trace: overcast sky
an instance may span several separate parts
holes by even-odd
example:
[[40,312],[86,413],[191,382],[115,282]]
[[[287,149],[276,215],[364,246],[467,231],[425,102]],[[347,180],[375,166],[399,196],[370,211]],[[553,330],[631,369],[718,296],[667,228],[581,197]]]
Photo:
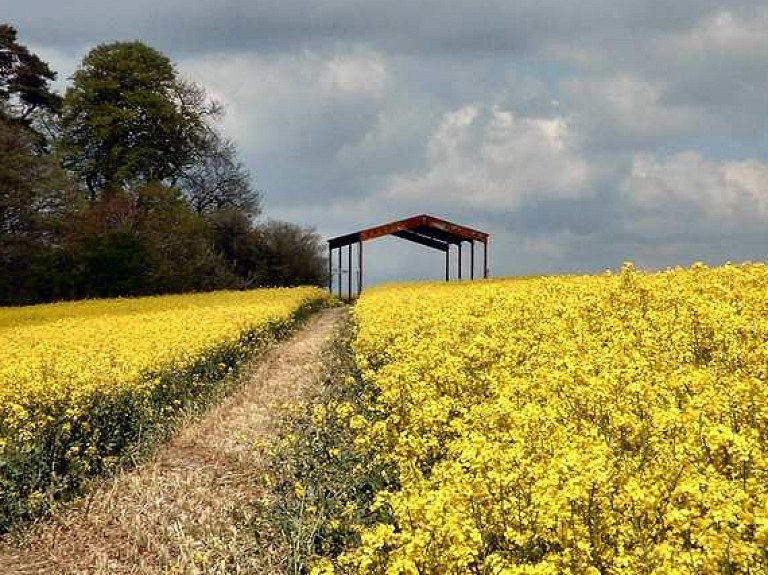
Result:
[[[139,39],[167,53],[186,77],[200,83],[227,107],[223,131],[234,139],[263,196],[266,215],[314,227],[324,238],[417,213],[429,213],[487,231],[492,235],[491,268],[495,276],[616,269],[625,259],[647,268],[768,258],[768,3],[756,0],[366,0],[0,0],[0,18],[19,28],[19,38],[58,70],[62,88],[87,50],[102,42]],[[395,238],[366,244],[368,281],[440,277],[444,267],[441,254]]]

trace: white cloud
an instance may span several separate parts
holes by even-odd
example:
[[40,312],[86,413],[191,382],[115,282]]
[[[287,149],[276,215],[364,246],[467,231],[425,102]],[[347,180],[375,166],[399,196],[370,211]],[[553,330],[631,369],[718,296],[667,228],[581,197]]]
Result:
[[385,195],[426,203],[447,202],[497,210],[514,210],[524,203],[538,199],[575,198],[589,195],[590,167],[572,146],[570,126],[564,117],[518,117],[512,111],[496,106],[469,105],[446,113],[427,141],[428,167],[420,173],[394,176]]
[[57,76],[52,85],[53,89],[63,95],[70,83],[70,78],[75,72],[81,61],[83,56],[87,53],[88,49],[82,49],[76,52],[66,52],[55,47],[31,45],[27,47],[35,54],[48,64],[51,70],[55,72]]
[[328,124],[335,123],[338,134],[349,135],[343,128],[353,126],[352,118],[343,116],[345,111],[370,112],[385,94],[391,78],[385,60],[375,53],[358,50],[324,53],[309,51],[263,55],[254,53],[220,54],[182,62],[182,68],[186,75],[204,85],[210,93],[222,96],[227,109],[225,124],[228,133],[244,146],[253,150],[281,148],[305,149],[309,143],[320,146],[321,142],[313,140],[320,129],[326,147],[343,146],[349,142],[346,137],[335,143],[327,137]]
[[563,88],[574,111],[574,120],[584,137],[600,145],[620,146],[656,143],[663,139],[688,134],[700,129],[704,122],[701,111],[687,104],[673,104],[665,100],[666,82],[646,80],[637,76],[625,73],[607,76],[584,76],[571,78],[563,82]]
[[644,210],[677,213],[686,208],[691,212],[715,221],[735,223],[742,221],[768,220],[768,164],[754,159],[742,161],[719,161],[708,159],[695,152],[683,152],[660,161],[655,156],[642,154],[635,156],[630,174],[624,182],[623,189],[634,206]]
[[689,55],[708,53],[721,56],[768,57],[768,36],[766,32],[768,25],[768,10],[764,9],[748,16],[735,13],[731,10],[725,9],[701,19],[687,31],[673,38],[672,45],[668,48],[676,48],[679,56],[681,51]]
[[[355,192],[378,189],[387,168],[378,164],[377,158],[386,157],[388,150],[376,155],[377,144],[369,135],[380,129],[384,110],[392,109],[397,79],[393,76],[391,64],[380,54],[360,48],[339,47],[328,51],[303,50],[292,53],[255,53],[219,54],[182,61],[180,67],[188,77],[202,83],[211,94],[222,95],[226,108],[223,130],[237,142],[241,158],[256,176],[257,185],[263,192],[266,210],[316,202],[319,213],[330,202]],[[389,153],[390,161],[398,163],[398,157]]]
[[341,92],[355,94],[360,94],[377,97],[382,95],[390,78],[389,71],[383,59],[375,54],[355,54],[346,56],[337,55],[324,62],[321,80],[321,87],[330,92]]
[[[604,37],[565,38],[555,58],[576,63],[579,70],[564,87],[574,93],[574,104],[583,114],[574,116],[598,136],[600,147],[606,147],[623,134],[635,135],[635,139],[624,142],[630,145],[652,146],[676,136],[713,137],[751,137],[765,129],[768,122],[768,7],[758,2],[736,2],[731,0],[714,9],[690,11],[672,25],[657,25],[646,31],[632,30],[613,31]],[[626,105],[618,109],[610,95],[622,92]]]

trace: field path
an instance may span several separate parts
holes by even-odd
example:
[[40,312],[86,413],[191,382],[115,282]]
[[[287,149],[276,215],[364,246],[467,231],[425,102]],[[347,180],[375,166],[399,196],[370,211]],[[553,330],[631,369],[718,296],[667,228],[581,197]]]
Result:
[[[0,542],[0,574],[63,574],[260,573],[278,572],[282,557],[263,548],[270,538],[270,533],[257,533],[253,526],[258,517],[257,502],[261,494],[259,483],[264,467],[263,454],[253,446],[262,444],[276,433],[281,405],[300,399],[307,387],[317,382],[323,370],[335,328],[345,319],[347,309],[324,309],[309,319],[307,325],[288,340],[274,346],[242,371],[243,383],[231,396],[200,419],[186,426],[146,464],[99,483],[88,495],[57,515]],[[260,536],[262,552],[257,550]]]

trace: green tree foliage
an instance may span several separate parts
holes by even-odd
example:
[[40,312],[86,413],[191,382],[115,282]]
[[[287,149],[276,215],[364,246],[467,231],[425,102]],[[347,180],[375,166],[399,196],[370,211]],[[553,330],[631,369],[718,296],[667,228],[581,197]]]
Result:
[[201,291],[238,286],[237,278],[230,270],[224,257],[213,249],[210,229],[205,220],[193,212],[175,189],[158,184],[150,184],[136,190],[115,192],[90,204],[79,216],[70,234],[62,257],[51,264],[59,270],[58,293],[48,294],[48,299],[119,296]]
[[61,98],[50,90],[50,82],[56,79],[56,75],[47,64],[17,41],[17,30],[8,24],[0,24],[0,117],[6,121],[16,122],[29,127],[35,110],[44,110],[55,112],[60,106]]
[[117,229],[100,236],[88,236],[70,261],[75,264],[78,272],[73,281],[76,298],[114,297],[140,294],[145,291],[144,287],[150,274],[150,267],[148,262],[149,248],[135,233]]
[[76,209],[74,196],[64,173],[53,157],[39,151],[35,134],[18,124],[12,124],[0,117],[0,302],[25,302],[34,299],[27,292],[26,286],[37,260],[60,243],[66,221]]
[[99,45],[85,57],[74,77],[74,84],[66,93],[60,125],[62,130],[60,146],[65,164],[87,188],[93,201],[103,192],[142,186],[150,182],[175,180],[196,161],[198,152],[205,144],[209,130],[208,121],[219,113],[218,106],[207,99],[201,88],[182,81],[170,60],[158,51],[139,42],[119,43]]
[[255,227],[243,213],[235,211],[217,212],[210,220],[213,230],[214,245],[229,263],[234,273],[241,278],[245,286],[270,286],[327,285],[327,263],[322,239],[314,230],[286,222],[272,220]]
[[324,241],[313,229],[286,222],[272,220],[256,229],[256,233],[262,246],[263,266],[260,284],[276,286],[327,285],[327,262],[324,256]]
[[231,268],[223,255],[214,248],[211,226],[206,220],[190,208],[176,189],[156,184],[141,189],[137,199],[136,232],[151,249],[150,261],[152,270],[147,282],[147,289],[152,293],[170,293],[192,291],[206,291],[219,288],[241,287],[242,283]]
[[[138,295],[274,285],[322,284],[326,281],[322,242],[314,231],[278,221],[255,226],[254,218],[261,214],[261,199],[232,142],[220,135],[214,123],[221,111],[198,85],[182,81],[169,58],[140,42],[104,44],[95,48],[85,57],[57,117],[60,99],[48,89],[55,73],[17,41],[14,28],[0,24],[0,305],[83,298]],[[51,124],[56,140],[51,147],[39,128]]]
[[211,214],[207,219],[212,230],[213,243],[217,252],[223,256],[232,270],[240,280],[244,286],[249,287],[259,285],[264,279],[264,269],[265,255],[262,241],[249,216],[244,212],[237,210],[220,210]]

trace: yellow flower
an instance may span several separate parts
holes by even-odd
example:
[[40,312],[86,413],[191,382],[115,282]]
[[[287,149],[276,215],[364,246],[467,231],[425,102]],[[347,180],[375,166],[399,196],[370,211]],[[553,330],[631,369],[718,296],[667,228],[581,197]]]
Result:
[[392,525],[362,529],[360,547],[343,555],[338,562],[354,572],[407,573],[413,564],[423,573],[489,572],[510,574],[607,573],[699,574],[768,572],[768,395],[768,264],[747,264],[711,268],[702,264],[655,273],[642,273],[629,262],[616,274],[498,280],[456,284],[432,283],[387,286],[368,290],[358,301],[353,312],[357,330],[352,350],[364,382],[372,389],[364,412],[379,415],[369,421],[360,415],[350,418],[354,445],[397,474],[398,491],[379,494],[376,504],[391,513]]
[[[211,375],[224,376],[256,343],[273,341],[275,331],[291,326],[293,314],[327,299],[327,291],[312,287],[217,292],[201,294],[62,303],[16,308],[0,308],[0,461],[10,449],[10,461],[19,468],[6,470],[38,485],[46,481],[45,474],[59,473],[58,466],[35,460],[35,454],[44,450],[47,457],[67,457],[66,466],[72,477],[51,477],[51,484],[78,484],[80,477],[115,461],[114,442],[109,438],[115,427],[110,415],[121,419],[121,429],[129,427],[136,437],[145,434],[144,423],[154,416],[177,413],[188,401],[205,396]],[[4,525],[6,509],[23,509],[23,504],[7,499],[0,511],[0,528]]]

